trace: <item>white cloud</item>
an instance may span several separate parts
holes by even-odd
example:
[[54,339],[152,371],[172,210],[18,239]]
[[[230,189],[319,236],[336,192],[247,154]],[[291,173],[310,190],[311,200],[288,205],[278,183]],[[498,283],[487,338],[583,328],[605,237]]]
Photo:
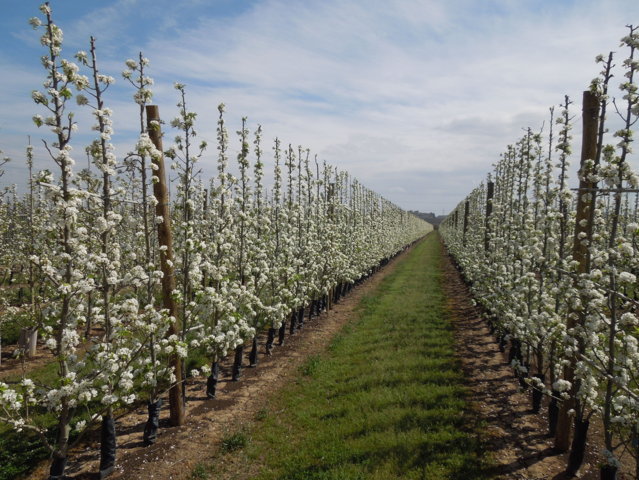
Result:
[[[626,24],[639,17],[639,6],[621,1],[539,2],[451,0],[374,0],[368,1],[344,0],[302,1],[267,0],[243,3],[240,10],[227,0],[179,2],[139,0],[121,0],[70,23],[67,36],[74,41],[95,32],[101,45],[109,45],[102,56],[105,70],[117,75],[124,59],[133,56],[140,47],[151,60],[150,75],[156,78],[155,97],[166,120],[174,116],[177,97],[171,87],[173,80],[187,83],[188,102],[197,113],[200,136],[214,142],[218,102],[227,103],[230,132],[238,128],[240,116],[247,115],[252,126],[262,123],[266,141],[278,135],[285,143],[308,146],[323,159],[347,170],[366,184],[406,208],[425,210],[453,207],[488,172],[508,143],[514,143],[529,125],[537,131],[548,117],[548,107],[561,102],[565,93],[572,95],[578,113],[581,92],[598,70],[593,61],[595,54],[617,48]],[[120,86],[114,90],[118,139],[123,149],[136,128],[135,106],[124,106],[132,93]],[[215,151],[212,145],[202,165],[213,175]],[[134,22],[145,16],[145,23],[136,30]],[[13,116],[4,114],[1,120],[14,124]]]

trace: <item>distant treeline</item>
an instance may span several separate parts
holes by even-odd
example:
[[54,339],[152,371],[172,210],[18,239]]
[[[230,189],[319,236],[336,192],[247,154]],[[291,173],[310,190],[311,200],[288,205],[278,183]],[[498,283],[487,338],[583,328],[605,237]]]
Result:
[[433,212],[424,213],[417,211],[409,211],[409,212],[433,225],[439,225],[447,215],[436,216]]

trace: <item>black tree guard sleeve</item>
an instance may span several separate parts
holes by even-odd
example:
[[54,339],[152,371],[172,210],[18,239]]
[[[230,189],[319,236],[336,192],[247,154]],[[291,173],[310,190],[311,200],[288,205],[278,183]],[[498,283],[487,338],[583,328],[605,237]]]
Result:
[[278,334],[278,341],[280,346],[283,346],[285,342],[286,326],[286,322],[283,322],[281,326],[280,327]]
[[580,416],[576,414],[574,422],[574,431],[572,444],[567,466],[566,473],[573,475],[578,471],[584,460],[587,437],[589,426],[589,420],[585,419],[583,420],[578,417]]
[[149,446],[153,444],[157,441],[157,433],[159,426],[159,419],[161,407],[163,403],[162,399],[159,399],[155,402],[149,402],[147,406],[148,412],[148,418],[144,428],[143,439],[144,446]]
[[538,381],[532,391],[532,409],[533,413],[539,413],[541,406],[543,395],[542,389],[538,386],[539,383],[543,384],[545,380],[545,375],[542,373],[538,373],[532,377],[538,379]]
[[114,471],[116,454],[116,440],[115,425],[113,417],[109,415],[105,415],[102,420],[100,457],[99,476],[100,479],[106,478],[109,475]]
[[559,403],[558,399],[562,393],[556,390],[552,390],[551,397],[548,408],[548,424],[549,430],[548,434],[550,437],[554,437],[556,433],[559,411]]
[[252,342],[252,346],[251,350],[249,354],[249,367],[254,368],[257,366],[258,362],[258,350],[257,337],[253,337]]
[[276,328],[269,328],[268,333],[268,335],[266,343],[266,354],[270,356],[272,353],[273,344],[275,339],[276,332]]
[[54,456],[52,462],[50,469],[49,480],[61,480],[65,478],[64,473],[67,461],[67,457],[58,457]]
[[242,362],[244,349],[244,345],[239,345],[241,346],[236,347],[235,352],[234,362],[232,370],[232,381],[239,381],[241,377],[242,369]]
[[216,361],[212,363],[211,369],[211,373],[207,379],[207,388],[206,393],[208,398],[215,398],[216,394],[216,388],[218,383],[219,375],[219,362]]
[[294,310],[291,314],[290,321],[290,325],[289,334],[292,335],[294,334],[296,330],[297,312],[295,311]]
[[601,465],[600,475],[600,479],[603,480],[617,480],[617,475],[618,467],[611,465],[603,465],[602,467]]

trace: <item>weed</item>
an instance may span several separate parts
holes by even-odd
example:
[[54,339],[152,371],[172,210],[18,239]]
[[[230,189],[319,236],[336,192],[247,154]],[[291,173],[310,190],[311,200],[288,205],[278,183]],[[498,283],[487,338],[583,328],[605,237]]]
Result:
[[206,480],[210,478],[210,469],[206,465],[202,463],[198,463],[193,470],[189,478],[192,480]]
[[316,373],[320,366],[321,360],[319,356],[313,355],[306,360],[304,364],[300,368],[300,373],[304,376],[312,376]]
[[257,421],[261,421],[265,420],[268,416],[268,410],[264,408],[263,408],[259,410],[258,411],[255,416],[255,420]]
[[249,442],[249,438],[245,432],[240,431],[229,435],[223,438],[221,444],[221,449],[222,453],[228,453],[236,451],[245,448]]

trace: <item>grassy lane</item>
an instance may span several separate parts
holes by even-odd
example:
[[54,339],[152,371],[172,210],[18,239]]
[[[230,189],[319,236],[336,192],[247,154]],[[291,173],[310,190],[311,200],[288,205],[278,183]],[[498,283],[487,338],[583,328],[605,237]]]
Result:
[[444,312],[440,265],[441,254],[438,237],[432,233],[409,253],[378,289],[362,301],[359,318],[347,326],[337,337],[324,355],[310,358],[301,369],[297,381],[277,394],[269,403],[268,413],[264,412],[247,433],[240,433],[228,438],[238,445],[223,445],[222,451],[243,449],[232,454],[221,454],[209,469],[200,464],[193,478],[207,478],[221,472],[225,459],[237,465],[237,455],[242,457],[241,463],[251,465],[251,478],[268,479],[468,479],[487,478],[479,442],[467,415],[461,371],[454,355],[452,329]]

